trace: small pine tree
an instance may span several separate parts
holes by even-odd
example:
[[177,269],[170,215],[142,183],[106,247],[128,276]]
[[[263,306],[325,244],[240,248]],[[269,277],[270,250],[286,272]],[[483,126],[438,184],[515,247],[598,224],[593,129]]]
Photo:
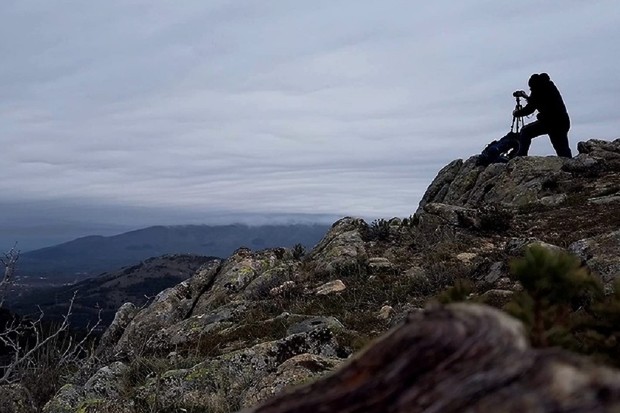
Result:
[[506,310],[523,321],[529,332],[533,346],[545,347],[551,345],[561,345],[565,347],[579,346],[572,334],[571,336],[573,307],[584,300],[599,300],[602,296],[602,287],[599,281],[590,274],[587,269],[583,267],[577,258],[567,253],[555,251],[539,246],[533,246],[527,249],[523,258],[513,261],[511,265],[511,271],[514,277],[520,282],[524,289],[507,305]]

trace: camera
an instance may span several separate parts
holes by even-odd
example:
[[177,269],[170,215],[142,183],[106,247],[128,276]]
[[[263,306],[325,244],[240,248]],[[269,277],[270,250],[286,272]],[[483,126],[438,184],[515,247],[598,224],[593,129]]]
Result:
[[513,97],[517,98],[520,97],[525,98],[527,96],[525,92],[522,90],[518,90],[512,93]]

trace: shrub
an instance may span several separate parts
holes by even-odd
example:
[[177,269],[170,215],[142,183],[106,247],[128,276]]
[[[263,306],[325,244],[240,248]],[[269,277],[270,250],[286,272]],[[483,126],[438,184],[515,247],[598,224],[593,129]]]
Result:
[[292,250],[292,254],[295,259],[297,260],[301,260],[306,254],[306,249],[302,244],[298,243],[296,244],[295,244]]
[[602,287],[599,281],[589,274],[586,268],[582,267],[579,259],[567,253],[552,251],[540,246],[533,246],[527,249],[523,258],[513,261],[511,265],[511,271],[514,277],[520,282],[524,289],[521,293],[516,294],[512,302],[508,304],[507,311],[519,318],[524,322],[533,345],[538,346],[562,345],[566,347],[579,346],[571,334],[573,328],[571,315],[573,308],[580,302],[596,300],[600,300],[602,296]]
[[368,238],[371,240],[375,240],[384,241],[388,239],[390,235],[390,226],[388,221],[384,219],[375,219],[370,225],[368,231]]
[[502,232],[510,229],[512,225],[513,215],[512,211],[506,208],[501,207],[497,205],[485,205],[479,210],[480,224],[480,229],[484,231],[495,232]]

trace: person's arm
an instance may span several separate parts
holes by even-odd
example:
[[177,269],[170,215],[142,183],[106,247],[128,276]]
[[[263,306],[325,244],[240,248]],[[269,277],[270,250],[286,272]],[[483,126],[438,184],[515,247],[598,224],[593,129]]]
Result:
[[519,110],[514,110],[513,112],[513,116],[518,117],[528,116],[532,114],[536,109],[535,105],[533,104],[528,100],[528,102],[526,106]]

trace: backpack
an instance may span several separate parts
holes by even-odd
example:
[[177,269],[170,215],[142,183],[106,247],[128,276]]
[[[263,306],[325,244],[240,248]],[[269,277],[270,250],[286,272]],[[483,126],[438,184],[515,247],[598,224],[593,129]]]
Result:
[[493,163],[505,163],[509,160],[515,157],[518,152],[520,147],[519,140],[519,133],[512,131],[499,140],[495,140],[488,144],[478,157],[476,165],[485,167]]

